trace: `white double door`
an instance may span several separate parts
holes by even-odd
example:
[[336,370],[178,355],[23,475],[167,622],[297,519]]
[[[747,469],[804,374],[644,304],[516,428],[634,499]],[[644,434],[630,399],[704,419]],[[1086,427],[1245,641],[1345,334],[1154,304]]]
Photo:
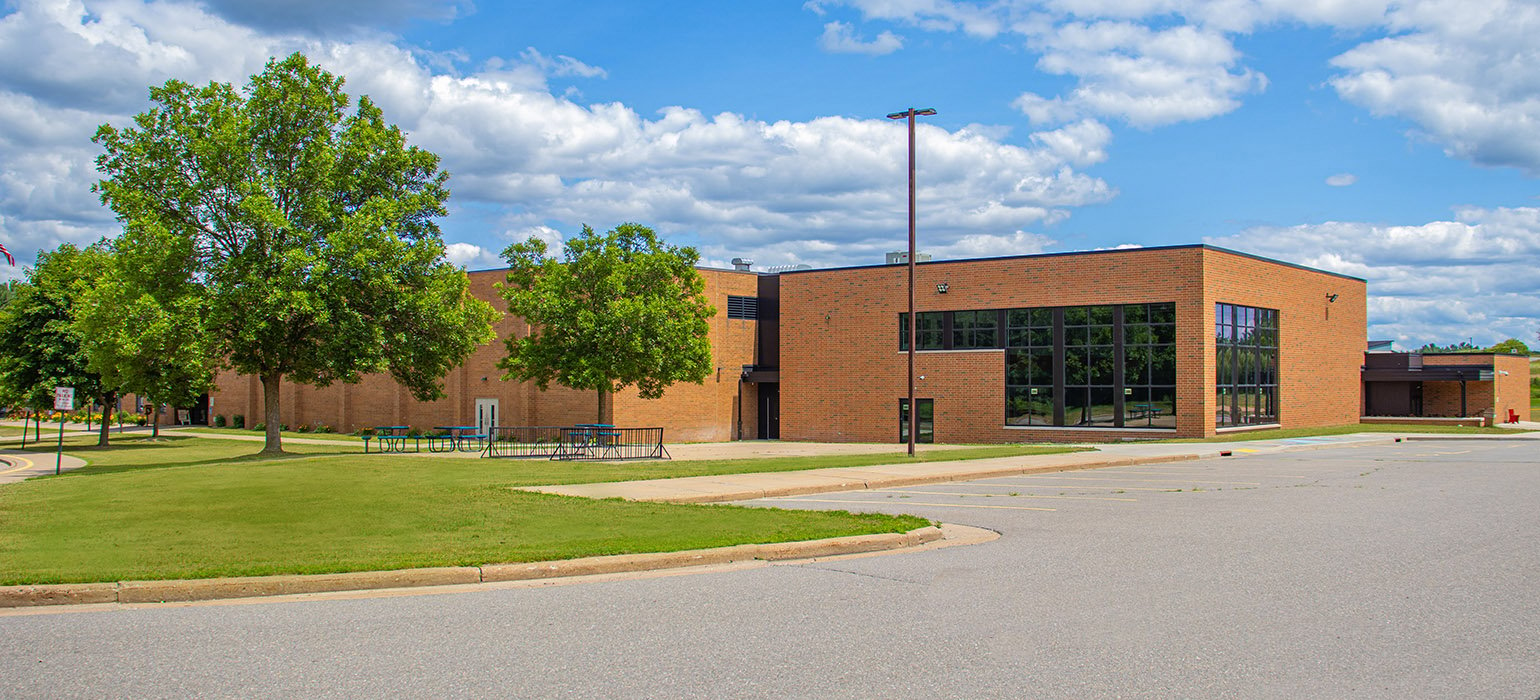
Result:
[[490,436],[492,428],[498,425],[499,400],[495,398],[476,398],[475,403],[477,434]]

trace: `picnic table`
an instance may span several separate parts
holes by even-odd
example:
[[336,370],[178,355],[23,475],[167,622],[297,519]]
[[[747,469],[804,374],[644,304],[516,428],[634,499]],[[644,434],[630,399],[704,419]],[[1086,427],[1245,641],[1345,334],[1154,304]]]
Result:
[[489,440],[489,435],[477,433],[479,426],[473,425],[465,426],[434,426],[435,430],[446,431],[446,435],[429,437],[429,450],[435,452],[465,450],[465,445],[474,444],[478,450],[484,441]]
[[[381,452],[406,452],[406,448],[410,426],[375,426],[373,430]],[[365,436],[365,452],[368,453],[368,437]],[[420,443],[413,437],[414,443],[414,448],[420,448]]]

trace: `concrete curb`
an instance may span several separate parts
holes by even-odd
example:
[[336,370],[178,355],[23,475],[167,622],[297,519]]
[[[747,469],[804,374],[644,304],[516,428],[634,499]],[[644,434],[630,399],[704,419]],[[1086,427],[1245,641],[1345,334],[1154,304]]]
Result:
[[722,564],[753,560],[780,561],[888,551],[916,547],[939,540],[945,535],[939,527],[926,527],[907,532],[852,536],[799,542],[741,545],[710,549],[591,557],[568,560],[513,564],[490,564],[477,567],[445,567],[313,575],[291,575],[155,581],[130,581],[72,584],[0,586],[0,608],[87,604],[183,602],[317,593],[515,581],[637,572]]

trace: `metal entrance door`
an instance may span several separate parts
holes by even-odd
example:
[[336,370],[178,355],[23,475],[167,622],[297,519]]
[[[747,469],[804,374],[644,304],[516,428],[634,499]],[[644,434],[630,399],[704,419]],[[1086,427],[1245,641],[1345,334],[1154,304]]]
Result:
[[758,387],[758,439],[764,439],[779,440],[779,383],[760,383]]
[[491,428],[497,426],[499,403],[499,399],[493,398],[476,398],[475,403],[477,434],[490,436]]

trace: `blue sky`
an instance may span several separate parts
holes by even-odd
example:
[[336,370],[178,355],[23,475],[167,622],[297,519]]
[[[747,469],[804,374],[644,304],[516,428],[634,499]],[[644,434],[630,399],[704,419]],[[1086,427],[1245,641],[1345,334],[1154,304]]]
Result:
[[434,0],[209,2],[11,0],[0,11],[0,238],[23,262],[62,242],[88,243],[117,229],[90,193],[95,125],[124,122],[146,106],[145,87],[172,79],[242,83],[269,58],[300,50],[379,102],[415,143],[439,153],[452,177],[452,215],[442,222],[452,259],[475,270],[494,267],[508,242],[534,235],[555,243],[585,223],[604,229],[629,220],[652,225],[671,240],[696,245],[709,265],[745,255],[764,265],[866,265],[905,245],[904,134],[882,115],[911,106],[937,108],[920,130],[920,241],[937,259],[1204,242],[1354,275],[1370,281],[1370,335],[1413,348],[1425,342],[1534,340],[1540,324],[1540,60],[1540,7],[1515,0],[991,0],[817,0],[810,2],[439,2]]

